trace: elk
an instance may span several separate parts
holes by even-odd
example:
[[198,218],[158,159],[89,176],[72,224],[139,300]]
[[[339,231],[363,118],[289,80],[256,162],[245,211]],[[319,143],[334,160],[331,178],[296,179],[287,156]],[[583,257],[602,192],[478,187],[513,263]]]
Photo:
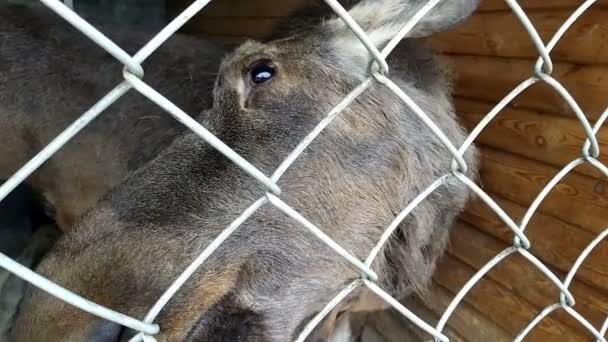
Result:
[[[135,135],[138,141],[121,142],[110,132],[99,140],[107,144],[127,144],[130,152],[120,154],[119,161],[143,153],[135,170],[124,169],[125,177],[103,195],[58,242],[36,270],[53,281],[97,303],[134,317],[143,317],[156,300],[191,261],[238,216],[269,190],[195,134],[172,125],[176,131],[152,130],[160,136]],[[255,212],[218,247],[154,320],[162,328],[156,338],[160,341],[288,341],[294,339],[307,323],[340,289],[361,276],[359,271],[299,223],[268,202]],[[402,100],[377,81],[337,116],[278,181],[280,199],[321,229],[346,250],[363,261],[395,216],[436,179],[451,172],[452,156],[433,133]],[[340,18],[330,18],[286,37],[268,42],[247,41],[222,59],[213,86],[211,104],[193,118],[267,175],[272,174],[293,149],[345,96],[368,78],[375,61]],[[464,184],[452,176],[409,214],[371,265],[379,277],[376,284],[397,299],[425,289],[447,244],[450,227],[472,194]],[[389,58],[390,78],[420,106],[456,146],[463,142],[467,134],[454,115],[449,71],[420,38],[457,26],[475,11],[477,0],[442,1],[417,24]],[[85,51],[88,69],[70,47],[72,39],[36,40],[41,34],[19,20],[7,29],[22,32],[4,45],[22,48],[1,53],[10,65],[43,52],[49,60],[70,61],[69,69],[47,73],[51,80],[45,87],[23,86],[17,80],[0,87],[0,101],[8,97],[17,103],[12,110],[27,116],[33,108],[24,100],[16,100],[15,89],[42,97],[40,110],[50,122],[56,113],[75,110],[74,105],[89,101],[89,88],[118,77],[99,65],[110,57]],[[136,332],[83,312],[38,289],[30,288],[21,306],[13,335],[14,341],[127,341]],[[193,114],[204,105],[210,78],[203,44],[192,42],[187,56],[161,55],[149,68],[167,67],[156,75],[174,81],[151,85],[163,93],[175,92],[177,104]],[[375,45],[382,48],[425,2],[421,0],[362,0],[348,11],[367,33]],[[362,286],[338,306],[326,320],[327,329],[310,338],[328,340],[335,336],[332,326],[340,326],[351,312],[381,310],[388,305]],[[134,104],[124,102],[104,116],[105,120],[158,113],[160,120],[171,120],[143,101]],[[468,166],[466,176],[475,179],[477,170],[476,150],[471,146],[463,156]],[[17,63],[36,86],[45,75],[42,69],[35,74],[26,68],[31,63]],[[180,80],[201,77],[199,87],[180,87]],[[94,165],[113,162],[114,154],[109,153]],[[179,73],[172,63],[193,63]],[[64,158],[80,158],[63,151]]]

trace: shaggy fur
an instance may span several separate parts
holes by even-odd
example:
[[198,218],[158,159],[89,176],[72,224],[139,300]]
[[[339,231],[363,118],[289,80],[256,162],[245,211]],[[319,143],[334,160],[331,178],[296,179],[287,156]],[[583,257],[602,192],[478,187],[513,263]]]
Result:
[[[128,144],[133,156],[144,147],[143,164],[86,213],[74,230],[62,238],[37,271],[97,303],[136,317],[141,317],[183,269],[229,224],[266,191],[257,182],[191,132],[170,134],[171,144],[163,150],[156,135],[117,136],[104,131],[117,144]],[[307,320],[317,312],[345,285],[361,274],[310,232],[269,204],[264,205],[219,247],[155,320],[162,327],[158,341],[288,341],[298,334]],[[393,218],[429,184],[450,171],[450,154],[407,106],[381,84],[374,84],[336,119],[281,178],[282,199],[315,224],[356,257],[364,259]],[[331,18],[319,26],[271,43],[246,42],[222,61],[213,91],[212,106],[195,119],[264,172],[270,175],[302,138],[355,87],[366,78],[371,61],[341,21]],[[38,39],[47,36],[48,29],[36,31],[31,26],[2,20],[0,34],[9,38],[5,45],[25,50],[3,50],[0,59],[9,58],[9,66],[29,75],[23,83],[9,76],[0,91],[0,107],[8,98],[22,103],[11,108],[26,116],[35,108],[13,89],[28,89],[20,95],[41,92],[50,103],[42,108],[50,120],[56,112],[74,111],[73,103],[90,103],[89,83],[113,72],[99,67],[108,57],[102,54],[88,56],[86,66],[75,53],[70,31],[56,40]],[[379,276],[378,285],[398,299],[425,287],[447,242],[449,228],[468,200],[469,190],[454,178],[434,192],[410,214],[372,265]],[[429,49],[413,38],[406,39],[389,59],[391,77],[431,117],[457,146],[464,140],[465,132],[454,116],[447,73]],[[127,339],[130,334],[32,288],[19,316],[14,336],[16,341],[110,341]],[[377,43],[381,47],[424,1],[366,0],[350,10]],[[205,80],[205,56],[195,57],[203,50],[192,44],[190,56],[165,55],[148,66],[176,83],[191,75]],[[471,14],[478,1],[445,1],[418,27],[411,32],[411,38],[450,28]],[[386,305],[362,288],[343,303],[327,321],[334,322],[338,312],[377,310]],[[46,87],[36,88],[46,74],[43,66],[33,74],[28,63],[16,63],[18,59],[42,55],[63,65],[63,71],[54,73],[50,62]],[[249,69],[261,60],[271,60],[277,71],[273,80],[256,86],[249,80]],[[161,88],[161,92],[197,101],[189,107],[204,104],[206,82],[199,87]],[[137,116],[153,108],[140,101],[135,106],[124,100],[106,118]],[[474,148],[465,155],[469,167],[468,176],[475,177],[477,166]],[[98,162],[97,166],[112,162],[114,154]],[[180,67],[184,63],[191,63],[192,69]],[[63,158],[76,158],[66,151]]]

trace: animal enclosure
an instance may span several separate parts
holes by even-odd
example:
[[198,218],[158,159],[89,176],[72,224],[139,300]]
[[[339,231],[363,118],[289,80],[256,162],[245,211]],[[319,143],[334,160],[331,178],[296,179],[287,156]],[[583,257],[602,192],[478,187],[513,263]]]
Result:
[[[46,291],[86,311],[141,332],[133,341],[152,341],[159,329],[154,320],[161,310],[222,242],[261,206],[276,206],[327,244],[363,274],[327,301],[325,309],[311,319],[296,340],[302,341],[330,311],[355,290],[365,286],[390,305],[390,310],[366,315],[363,342],[416,340],[461,341],[578,341],[594,339],[605,342],[608,325],[608,235],[607,156],[608,131],[603,125],[608,115],[608,1],[541,0],[483,0],[474,15],[455,30],[431,37],[429,41],[452,67],[456,80],[453,86],[457,115],[471,133],[463,146],[454,145],[423,110],[391,80],[390,67],[385,61],[395,44],[379,52],[361,31],[357,35],[377,63],[367,79],[331,111],[272,175],[265,175],[143,81],[141,63],[178,30],[223,41],[238,41],[246,37],[265,39],[287,18],[311,3],[304,0],[276,1],[258,0],[169,1],[165,12],[176,18],[133,57],[104,37],[94,27],[72,15],[70,9],[57,0],[43,0],[46,5],[92,39],[125,66],[124,82],[99,102],[0,187],[0,201],[112,103],[131,88],[163,108],[265,186],[268,191],[219,235],[175,282],[144,317],[126,317],[107,308],[99,307],[22,267],[0,254],[0,265]],[[277,180],[317,137],[354,99],[378,81],[407,104],[453,155],[452,169],[425,188],[416,199],[398,213],[366,260],[359,260],[314,225],[314,218],[304,218],[282,201]],[[378,277],[370,265],[398,225],[430,195],[452,178],[458,180],[477,193],[452,231],[449,249],[440,261],[427,294],[409,298],[393,298],[373,281]],[[464,176],[467,166],[462,156],[473,142],[481,149],[480,181]],[[440,1],[428,0],[392,41],[396,44]],[[316,1],[328,14],[332,7],[345,21],[348,17],[335,0]],[[348,23],[355,32],[358,26]]]

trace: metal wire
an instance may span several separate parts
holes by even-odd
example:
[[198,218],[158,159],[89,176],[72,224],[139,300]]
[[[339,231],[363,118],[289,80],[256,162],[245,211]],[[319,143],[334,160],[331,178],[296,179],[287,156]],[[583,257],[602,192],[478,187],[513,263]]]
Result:
[[[388,76],[389,66],[385,60],[406,34],[442,0],[429,0],[411,17],[382,51],[378,50],[366,33],[336,0],[324,0],[355,34],[371,55],[377,67],[370,70],[370,76],[341,101],[297,146],[269,178],[142,80],[144,72],[140,64],[147,58],[193,16],[212,0],[195,1],[135,54],[131,56],[70,9],[73,2],[66,0],[67,6],[59,0],[40,0],[47,6],[113,56],[124,65],[124,80],[60,134],[0,187],[0,202],[4,198],[79,132],[111,105],[131,89],[139,92],[161,107],[252,176],[270,192],[257,200],[216,237],[170,286],[149,311],[143,320],[127,316],[91,302],[20,265],[5,255],[0,254],[0,266],[58,298],[90,313],[141,332],[130,341],[155,341],[153,336],[159,332],[159,327],[153,322],[164,307],[191,276],[225,240],[262,206],[273,205],[300,223],[362,273],[361,278],[355,279],[338,292],[316,316],[311,319],[297,338],[298,342],[304,341],[320,322],[347,297],[356,290],[363,286],[375,293],[410,321],[438,341],[450,341],[443,331],[454,311],[473,287],[490,271],[509,256],[517,253],[537,268],[553,283],[560,293],[556,303],[541,310],[513,340],[521,341],[546,317],[556,310],[563,310],[575,319],[599,341],[606,342],[604,336],[608,328],[608,316],[598,330],[575,309],[575,300],[569,288],[578,270],[596,246],[608,237],[608,228],[599,234],[580,254],[563,281],[529,251],[531,243],[525,234],[525,229],[547,195],[577,166],[588,163],[608,177],[608,167],[597,159],[600,149],[596,134],[608,117],[608,107],[592,127],[581,108],[565,87],[551,75],[553,68],[550,52],[568,30],[596,1],[584,1],[561,26],[547,44],[543,42],[536,29],[516,0],[506,0],[514,15],[519,19],[540,54],[530,78],[523,81],[508,94],[478,123],[458,149],[426,113],[401,89]],[[452,156],[452,170],[430,184],[400,212],[386,229],[364,262],[360,261],[317,227],[280,199],[279,179],[325,128],[352,102],[376,82],[382,84],[400,98],[437,137]],[[377,285],[378,274],[371,269],[373,262],[399,225],[419,204],[450,179],[456,179],[468,187],[503,220],[513,233],[513,244],[494,257],[477,271],[454,297],[434,327],[404,306]],[[463,155],[489,123],[516,97],[537,82],[544,82],[553,88],[568,104],[581,124],[586,136],[581,155],[563,168],[547,183],[536,197],[518,225],[484,190],[464,175],[467,168]]]

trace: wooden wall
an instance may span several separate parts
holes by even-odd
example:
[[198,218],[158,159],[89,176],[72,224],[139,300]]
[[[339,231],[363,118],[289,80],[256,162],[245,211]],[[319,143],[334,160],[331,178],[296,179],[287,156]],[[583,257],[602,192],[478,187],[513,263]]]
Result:
[[[564,100],[549,85],[537,84],[521,95],[492,122],[476,141],[483,154],[481,177],[483,188],[518,222],[542,188],[563,166],[579,156],[585,137],[580,124]],[[488,111],[521,81],[530,77],[538,54],[525,31],[503,1],[485,0],[481,10],[459,29],[434,38],[435,46],[449,56],[457,75],[455,89],[457,110],[466,126],[472,129]],[[586,245],[608,226],[608,199],[605,178],[596,170],[587,165],[576,168],[549,194],[530,223],[527,234],[532,243],[531,251],[562,279]],[[476,321],[480,315],[491,320],[484,323],[484,330],[507,333],[502,337],[509,340],[543,308],[558,299],[558,291],[539,271],[521,256],[511,256],[487,275],[465,299],[466,305],[460,314],[463,320]],[[593,123],[608,105],[608,1],[600,0],[569,30],[551,54],[555,65],[553,76],[568,89]],[[512,243],[512,233],[484,203],[476,199],[471,204],[452,234],[452,243],[435,276],[436,286],[448,295],[456,293],[472,274],[494,255]],[[571,289],[577,301],[576,309],[596,327],[600,327],[608,313],[608,241],[600,245],[579,270]],[[545,43],[582,1],[566,0],[540,1],[520,1]],[[528,340],[571,341],[590,340],[590,336],[582,326],[563,311],[558,311],[550,316],[532,332]],[[601,149],[605,150],[608,143],[608,129],[604,128],[598,133]],[[453,326],[466,340],[476,340],[475,335]],[[608,159],[604,152],[599,158],[605,163]]]
[[[518,222],[527,208],[542,188],[565,164],[579,156],[586,135],[571,110],[552,88],[538,83],[520,96],[495,119],[476,141],[483,154],[481,175],[483,188]],[[457,30],[434,37],[433,44],[449,58],[458,77],[454,89],[458,113],[467,127],[473,128],[489,110],[520,82],[531,76],[538,54],[524,30],[503,0],[483,0],[477,14]],[[466,297],[449,321],[449,335],[458,341],[509,341],[544,307],[558,300],[558,291],[544,276],[522,257],[515,255],[508,258],[481,280]],[[531,251],[562,279],[585,246],[608,225],[608,182],[593,168],[586,165],[577,168],[549,194],[528,226],[527,235],[532,243]],[[479,200],[474,200],[454,229],[450,249],[441,262],[428,298],[407,299],[408,305],[434,324],[456,293],[474,273],[496,254],[512,244],[512,234],[491,210]],[[608,105],[608,0],[599,0],[567,33],[552,53],[555,69],[553,76],[567,88],[593,123]],[[224,39],[243,37],[266,37],[279,20],[304,4],[306,0],[275,1],[222,0],[213,2],[186,30]],[[580,269],[571,288],[577,300],[576,309],[596,327],[600,327],[608,312],[608,241],[600,245]],[[582,0],[520,0],[545,42]],[[532,333],[528,341],[588,341],[590,336],[577,322],[561,310],[547,317]],[[602,129],[598,135],[602,151],[608,148],[608,129]],[[391,320],[402,323],[401,318],[393,314]],[[389,329],[380,329],[386,334],[395,334]],[[608,162],[604,152],[599,159]],[[180,6],[174,2],[174,10]]]

